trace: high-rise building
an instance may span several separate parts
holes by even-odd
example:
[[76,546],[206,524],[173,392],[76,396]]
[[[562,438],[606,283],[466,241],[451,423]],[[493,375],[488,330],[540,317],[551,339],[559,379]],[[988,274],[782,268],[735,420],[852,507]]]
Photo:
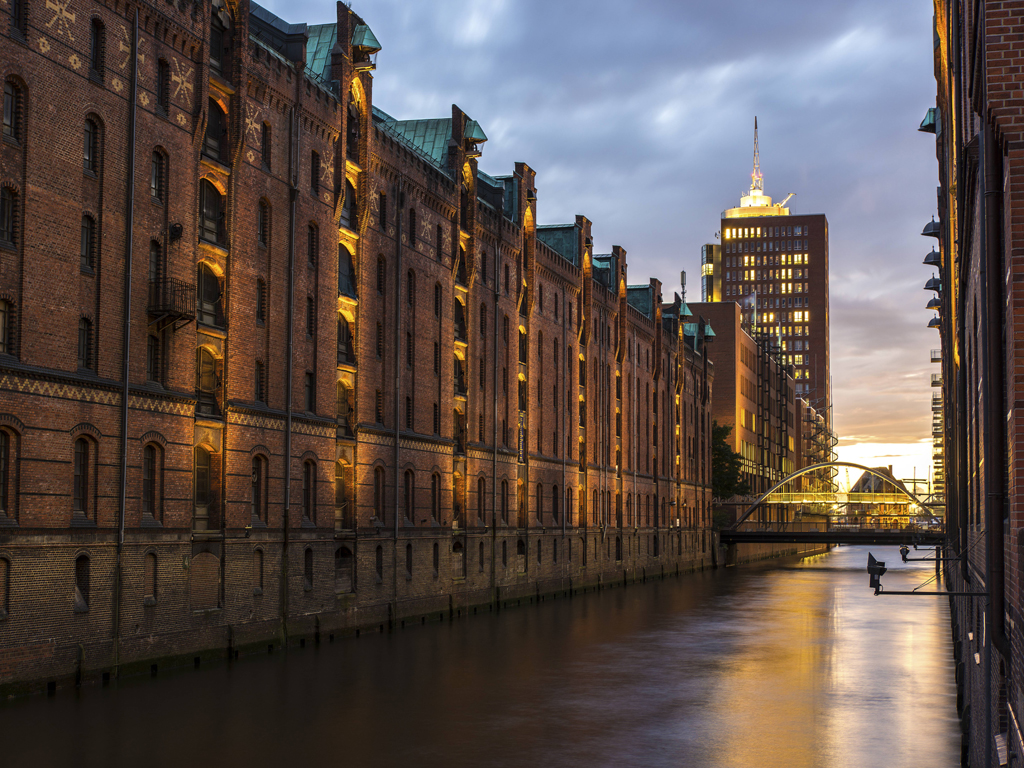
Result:
[[753,171],[749,191],[740,198],[739,206],[725,210],[721,216],[720,243],[702,246],[702,300],[708,302],[735,302],[741,305],[742,328],[754,336],[767,333],[776,336],[784,363],[792,366],[798,396],[808,401],[831,424],[831,387],[829,333],[829,268],[828,223],[825,214],[793,214],[787,205],[793,193],[777,204],[764,192],[759,162],[757,123],[755,118]]

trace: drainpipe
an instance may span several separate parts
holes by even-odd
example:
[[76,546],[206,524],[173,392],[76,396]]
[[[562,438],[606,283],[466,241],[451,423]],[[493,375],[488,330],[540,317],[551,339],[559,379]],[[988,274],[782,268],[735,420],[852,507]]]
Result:
[[296,79],[296,96],[289,123],[290,137],[290,170],[288,241],[287,357],[286,362],[286,416],[284,486],[284,500],[282,524],[283,536],[280,594],[280,612],[285,644],[287,642],[287,620],[289,608],[288,574],[289,568],[291,478],[292,452],[294,369],[293,365],[294,343],[295,233],[297,210],[299,150],[299,115],[302,73]]
[[137,49],[138,45],[138,12],[136,8],[134,17],[131,59],[133,63],[131,91],[131,106],[129,112],[129,146],[127,176],[127,215],[124,287],[124,311],[122,369],[120,482],[118,504],[118,533],[114,581],[113,619],[114,627],[114,669],[119,669],[120,612],[122,557],[125,533],[128,442],[130,343],[132,300],[133,229],[134,215],[136,132],[138,73]]

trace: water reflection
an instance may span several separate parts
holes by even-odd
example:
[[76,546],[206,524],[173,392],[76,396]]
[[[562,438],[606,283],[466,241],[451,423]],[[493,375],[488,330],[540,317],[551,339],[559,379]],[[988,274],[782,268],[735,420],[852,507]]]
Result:
[[[943,598],[874,597],[867,585],[866,548],[841,548],[829,555],[793,564],[725,570],[578,597],[471,619],[338,642],[206,670],[125,681],[114,687],[19,701],[0,709],[0,730],[6,765],[302,765],[388,766],[410,761],[422,766],[619,765],[668,766],[956,766],[960,760],[947,605]],[[888,589],[911,589],[934,573],[928,563],[900,564],[895,548],[872,550],[891,567],[884,580]]]

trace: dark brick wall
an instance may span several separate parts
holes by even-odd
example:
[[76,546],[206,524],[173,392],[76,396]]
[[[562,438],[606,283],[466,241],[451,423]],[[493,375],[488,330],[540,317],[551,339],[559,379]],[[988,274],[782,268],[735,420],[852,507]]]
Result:
[[[329,88],[251,36],[248,2],[231,3],[230,52],[220,75],[205,60],[211,22],[208,4],[140,5],[135,154],[130,145],[133,16],[114,1],[89,9],[72,0],[67,14],[30,3],[27,35],[3,28],[0,73],[19,85],[22,109],[17,140],[0,138],[0,184],[17,192],[19,224],[13,245],[0,244],[0,298],[10,305],[7,353],[0,355],[0,426],[9,444],[5,508],[0,516],[0,687],[19,688],[288,642],[553,591],[710,566],[710,372],[653,282],[650,315],[627,306],[625,291],[604,288],[592,276],[591,223],[581,216],[572,224],[577,264],[538,240],[534,171],[518,163],[506,178],[516,205],[503,211],[484,201],[466,114],[453,107],[449,161],[440,165],[371,117],[372,81],[344,43],[361,19],[339,6],[340,54],[334,53]],[[74,512],[74,445],[79,438],[89,446],[87,500],[82,514]],[[206,183],[223,197],[219,236],[205,238],[199,200]],[[104,70],[95,78],[87,72],[91,17],[104,24]],[[83,168],[83,129],[89,115],[100,128],[96,173]],[[98,232],[92,265],[79,266],[82,215],[94,216]],[[353,257],[357,297],[339,295],[339,249]],[[212,109],[224,111],[221,157],[205,151]],[[206,268],[215,279],[210,316],[197,314],[199,274]],[[519,376],[527,382],[524,462],[517,452]],[[79,320],[91,321],[91,368],[78,366]],[[356,159],[346,157],[350,100],[361,124]],[[354,359],[338,361],[338,320],[352,328]],[[350,430],[338,416],[338,382],[352,390]],[[146,509],[147,445],[157,456],[152,509]],[[159,60],[167,62],[169,109],[157,107]],[[162,185],[156,198],[149,187],[153,153],[159,155]],[[204,470],[199,449],[210,454],[207,503],[197,496]],[[455,301],[465,304],[466,338],[455,338]],[[374,509],[376,468],[383,470],[383,516]],[[151,336],[160,342],[157,375],[146,365]],[[519,365],[519,326],[527,330],[528,359]],[[465,391],[456,391],[455,358],[464,360]],[[313,150],[322,170],[315,194],[310,174]],[[89,557],[88,595],[82,588],[80,556]],[[406,514],[405,472],[412,472],[411,516]],[[269,164],[260,147],[264,123],[271,135]],[[183,285],[177,303],[168,301],[167,280]],[[517,485],[524,487],[525,520],[518,523]],[[123,379],[125,319],[129,320],[127,382]],[[617,249],[622,287],[627,281],[625,251]],[[127,441],[122,447],[122,404],[127,393]],[[354,189],[357,216],[347,217],[348,188]],[[265,243],[259,233],[260,203],[267,211]],[[264,367],[263,395],[256,390],[256,362]],[[584,387],[578,379],[581,354],[590,372]],[[312,408],[306,404],[306,373],[312,374]],[[132,205],[127,175],[135,157]],[[616,398],[615,374],[627,380]],[[579,428],[580,396],[588,413]],[[508,520],[501,518],[503,480]]]

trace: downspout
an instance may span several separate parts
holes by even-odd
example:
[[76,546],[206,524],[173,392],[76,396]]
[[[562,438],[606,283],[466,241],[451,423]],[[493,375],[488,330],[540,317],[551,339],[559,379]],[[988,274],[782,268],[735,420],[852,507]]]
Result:
[[298,190],[299,126],[299,112],[301,101],[301,76],[296,78],[296,96],[289,123],[290,141],[288,250],[287,350],[286,373],[286,417],[283,515],[282,520],[283,540],[280,593],[280,610],[283,638],[286,644],[288,635],[287,620],[289,608],[288,574],[289,570],[291,474],[292,450],[294,373],[293,368],[294,340],[295,232]]
[[114,668],[119,670],[120,620],[120,609],[123,547],[125,534],[128,442],[129,388],[130,358],[130,341],[132,298],[132,278],[134,218],[135,169],[138,72],[137,50],[138,46],[138,8],[134,15],[131,55],[132,63],[131,106],[129,112],[129,146],[127,176],[127,214],[124,289],[124,314],[122,368],[120,480],[118,506],[118,533],[114,581],[113,619],[114,625]]

